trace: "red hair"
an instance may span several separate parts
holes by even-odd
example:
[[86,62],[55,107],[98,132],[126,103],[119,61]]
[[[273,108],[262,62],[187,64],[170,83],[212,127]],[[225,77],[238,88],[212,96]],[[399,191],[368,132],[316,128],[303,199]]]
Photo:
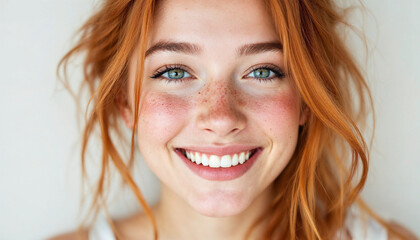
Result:
[[[286,70],[293,79],[305,105],[311,112],[309,120],[300,130],[297,147],[291,161],[274,182],[273,187],[275,195],[268,209],[248,232],[248,236],[256,226],[263,221],[267,223],[262,239],[331,239],[343,226],[347,209],[356,202],[388,229],[387,223],[383,221],[365,206],[358,196],[366,181],[368,170],[368,147],[357,124],[366,118],[367,109],[373,109],[371,95],[366,82],[340,35],[344,26],[350,26],[345,20],[345,16],[331,0],[267,0],[265,2],[283,47]],[[158,236],[158,228],[148,205],[133,179],[130,171],[134,158],[136,123],[132,130],[130,156],[127,163],[122,158],[115,145],[111,132],[119,133],[117,99],[121,92],[126,91],[129,61],[134,51],[138,49],[139,57],[135,87],[134,122],[137,123],[140,94],[140,85],[148,35],[152,23],[156,5],[154,0],[106,0],[100,8],[82,27],[80,31],[81,35],[77,45],[64,56],[58,67],[66,69],[69,59],[74,55],[85,52],[83,85],[90,90],[92,109],[86,112],[88,116],[83,135],[81,159],[84,179],[87,173],[85,168],[87,145],[96,125],[100,128],[102,147],[102,160],[101,169],[89,214],[98,212],[104,199],[105,181],[109,181],[110,163],[114,165],[126,184],[130,187],[152,222],[156,240]],[[113,224],[111,224],[117,237],[119,236]]]

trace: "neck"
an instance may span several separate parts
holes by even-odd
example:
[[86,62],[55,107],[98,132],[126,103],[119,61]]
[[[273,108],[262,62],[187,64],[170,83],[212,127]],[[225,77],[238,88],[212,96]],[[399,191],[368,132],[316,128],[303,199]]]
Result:
[[[243,240],[248,231],[255,222],[267,208],[269,205],[272,193],[271,186],[266,189],[253,201],[249,207],[238,215],[226,217],[210,217],[202,215],[189,206],[187,202],[182,199],[168,188],[162,185],[160,202],[155,207],[155,215],[159,231],[160,239],[213,239],[228,240],[239,239]],[[263,229],[264,222],[256,226],[252,232],[249,239],[260,239],[261,233]]]

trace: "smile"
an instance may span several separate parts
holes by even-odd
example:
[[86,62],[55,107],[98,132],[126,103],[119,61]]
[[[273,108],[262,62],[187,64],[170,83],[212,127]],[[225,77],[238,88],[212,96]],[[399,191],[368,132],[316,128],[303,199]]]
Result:
[[179,149],[184,156],[192,162],[199,165],[207,166],[213,168],[228,168],[239,164],[243,164],[254,155],[257,149],[253,149],[248,151],[239,152],[234,154],[222,155],[224,156],[212,155],[183,149]]
[[224,148],[210,148],[206,147],[202,148],[198,147],[194,147],[194,150],[190,149],[178,148],[173,149],[175,152],[190,170],[198,176],[205,179],[213,181],[229,181],[240,177],[250,170],[253,165],[257,160],[263,151],[263,147],[252,148],[240,146],[231,146]]

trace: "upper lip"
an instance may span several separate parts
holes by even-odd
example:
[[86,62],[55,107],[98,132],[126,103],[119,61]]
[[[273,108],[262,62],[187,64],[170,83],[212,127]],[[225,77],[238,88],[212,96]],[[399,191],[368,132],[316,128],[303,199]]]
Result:
[[209,155],[216,155],[220,156],[227,155],[232,155],[236,153],[245,152],[258,148],[260,147],[258,146],[244,145],[225,145],[223,146],[194,146],[178,147],[175,149],[182,149],[187,151],[191,151],[208,154]]

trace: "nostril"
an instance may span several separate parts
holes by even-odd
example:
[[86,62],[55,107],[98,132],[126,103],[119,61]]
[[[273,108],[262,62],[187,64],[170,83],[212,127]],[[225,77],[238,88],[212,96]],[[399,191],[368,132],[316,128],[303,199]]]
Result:
[[232,133],[239,131],[239,128],[235,128],[231,130],[231,134]]
[[226,129],[224,130],[215,128],[211,129],[213,128],[205,128],[204,131],[211,133],[215,133],[219,135],[226,135],[233,134],[239,131],[241,130],[238,128],[230,129],[232,130]]

